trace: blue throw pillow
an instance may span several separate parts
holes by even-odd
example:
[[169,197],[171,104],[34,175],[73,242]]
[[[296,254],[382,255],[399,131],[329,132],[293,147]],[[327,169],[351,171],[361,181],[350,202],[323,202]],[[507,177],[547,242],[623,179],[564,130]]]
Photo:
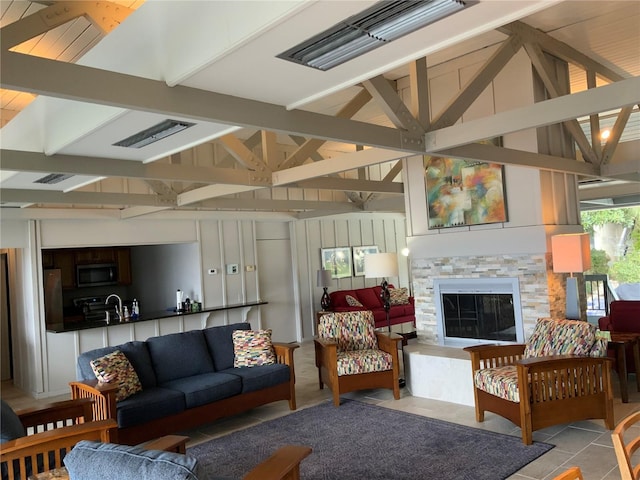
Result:
[[25,429],[20,420],[13,410],[5,401],[0,399],[0,443],[16,439],[27,435]]
[[[2,443],[22,437],[26,436],[26,431],[19,418],[14,411],[4,400],[0,399],[0,443]],[[8,480],[8,472],[5,464],[3,464],[0,470],[0,473],[2,480]],[[31,474],[30,462],[27,466],[27,475]],[[16,462],[13,468],[19,468]]]
[[140,447],[97,442],[84,440],[77,443],[75,447],[65,456],[64,463],[71,479],[94,480],[198,480],[203,480],[203,476],[198,476],[198,463],[196,458],[176,453],[154,450],[145,450]]

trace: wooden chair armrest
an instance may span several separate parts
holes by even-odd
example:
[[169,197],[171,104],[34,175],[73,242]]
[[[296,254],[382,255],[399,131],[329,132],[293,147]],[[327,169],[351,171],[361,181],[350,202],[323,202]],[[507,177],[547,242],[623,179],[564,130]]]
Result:
[[391,353],[398,350],[399,346],[398,344],[402,342],[403,338],[402,336],[396,333],[391,332],[375,332],[377,338],[379,349],[387,352]]
[[118,385],[112,383],[108,383],[98,382],[98,380],[92,380],[73,381],[68,383],[72,388],[76,388],[82,390],[96,394],[106,395],[111,392],[115,392],[119,389]]
[[110,419],[100,421],[88,422],[33,434],[0,444],[0,449],[2,458],[2,462],[21,456],[18,452],[29,450],[36,452],[46,452],[57,447],[58,443],[62,446],[66,445],[69,440],[72,445],[83,439],[92,439],[107,442],[112,442],[116,441],[117,435],[117,421]]
[[554,370],[567,368],[573,365],[588,364],[596,364],[611,363],[613,360],[607,357],[596,357],[572,355],[557,355],[553,356],[532,357],[519,360],[515,364],[524,366],[530,369],[534,368],[540,370]]
[[287,365],[292,366],[294,361],[293,351],[297,348],[299,348],[299,345],[295,343],[273,343],[275,353],[278,363],[286,364]]
[[525,344],[484,344],[466,347],[462,350],[469,352],[471,359],[472,367],[473,371],[483,368],[488,368],[515,364],[515,362],[521,359],[525,349]]
[[324,338],[314,337],[314,342],[317,347],[324,348],[337,348],[337,340],[335,339]]
[[278,449],[274,454],[254,468],[248,474],[243,477],[243,480],[290,480],[299,479],[299,466],[302,460],[308,456],[312,451],[311,447],[291,445],[287,445]]
[[96,380],[85,380],[79,381],[68,382],[71,389],[71,395],[73,399],[88,398],[94,400],[93,409],[93,420],[104,420],[110,418],[116,419],[116,393],[119,387],[115,384],[103,383]]
[[170,452],[185,454],[186,452],[186,444],[189,439],[187,436],[173,435],[166,435],[140,444],[139,446],[147,450],[160,450]]
[[25,428],[34,427],[50,423],[72,419],[75,423],[90,422],[93,418],[93,411],[92,413],[93,400],[89,398],[82,398],[49,403],[36,408],[32,408],[16,411],[16,414]]

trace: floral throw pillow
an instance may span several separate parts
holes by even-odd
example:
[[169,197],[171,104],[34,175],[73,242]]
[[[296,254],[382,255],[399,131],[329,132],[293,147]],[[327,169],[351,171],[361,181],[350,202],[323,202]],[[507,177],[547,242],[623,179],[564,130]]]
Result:
[[403,287],[404,288],[395,288],[389,289],[390,295],[390,305],[402,305],[409,304],[409,300],[408,289]]
[[127,358],[121,351],[117,350],[113,352],[93,360],[89,363],[96,377],[100,382],[117,384],[119,388],[116,393],[116,401],[121,401],[142,390],[142,386],[137,374]]
[[346,301],[349,306],[356,307],[363,307],[363,304],[351,295],[346,295],[345,298]]
[[234,330],[232,335],[234,350],[234,367],[251,367],[276,363],[276,358],[271,338],[272,332],[271,328],[266,330]]

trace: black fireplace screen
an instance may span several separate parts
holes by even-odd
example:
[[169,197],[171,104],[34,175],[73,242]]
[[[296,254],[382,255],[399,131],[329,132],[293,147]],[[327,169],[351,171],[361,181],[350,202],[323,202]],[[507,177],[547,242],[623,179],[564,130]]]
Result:
[[516,332],[513,299],[512,294],[442,294],[442,298],[445,332],[445,337],[453,337],[503,341],[516,341]]

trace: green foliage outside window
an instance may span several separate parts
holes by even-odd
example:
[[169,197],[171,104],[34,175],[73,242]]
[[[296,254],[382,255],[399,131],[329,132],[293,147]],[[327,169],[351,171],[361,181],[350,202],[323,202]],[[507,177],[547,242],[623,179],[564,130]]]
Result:
[[590,275],[607,275],[609,272],[609,257],[604,250],[591,249],[591,269],[584,273]]
[[595,226],[601,226],[608,223],[617,224],[631,230],[619,257],[610,259],[603,250],[592,250],[592,268],[588,273],[595,274],[608,274],[611,280],[618,283],[635,283],[640,282],[640,207],[613,209],[581,212],[581,219],[583,227],[588,233],[593,234]]

